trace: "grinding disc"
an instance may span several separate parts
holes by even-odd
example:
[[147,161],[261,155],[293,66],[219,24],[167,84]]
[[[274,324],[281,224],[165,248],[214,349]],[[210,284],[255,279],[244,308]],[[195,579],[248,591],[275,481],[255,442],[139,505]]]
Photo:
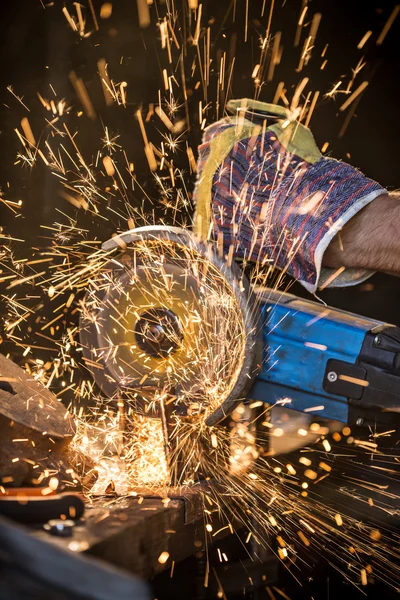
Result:
[[85,296],[80,321],[80,337],[86,364],[103,393],[110,398],[127,400],[133,410],[155,417],[159,416],[158,398],[162,395],[169,397],[183,414],[201,410],[206,416],[231,400],[235,403],[244,396],[252,380],[254,370],[256,327],[253,317],[254,309],[248,284],[239,270],[228,266],[224,260],[217,256],[212,246],[198,243],[189,231],[168,227],[144,227],[121,234],[102,245],[106,252],[116,251],[95,276]]

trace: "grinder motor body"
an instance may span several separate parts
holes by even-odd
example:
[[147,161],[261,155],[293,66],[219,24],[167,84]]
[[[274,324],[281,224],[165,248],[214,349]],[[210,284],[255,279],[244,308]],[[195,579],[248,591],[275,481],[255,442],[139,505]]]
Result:
[[400,328],[378,321],[302,299],[290,294],[260,288],[256,291],[261,313],[262,347],[261,367],[248,395],[251,399],[271,403],[287,398],[289,407],[297,411],[309,413],[345,423],[362,425],[387,424],[393,422],[393,410],[400,405]]

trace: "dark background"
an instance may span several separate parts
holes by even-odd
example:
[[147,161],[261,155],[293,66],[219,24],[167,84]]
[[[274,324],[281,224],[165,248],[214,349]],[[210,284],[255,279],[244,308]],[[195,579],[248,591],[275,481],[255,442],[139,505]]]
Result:
[[[73,69],[83,80],[99,115],[95,123],[85,119],[75,120],[81,150],[88,162],[93,162],[103,133],[103,123],[109,126],[134,163],[138,179],[146,193],[156,203],[153,207],[138,188],[129,191],[129,201],[134,208],[144,205],[146,211],[155,210],[155,217],[165,215],[157,206],[158,190],[144,157],[142,137],[133,113],[142,105],[145,116],[149,103],[157,101],[157,93],[162,81],[161,70],[168,67],[166,56],[160,49],[159,31],[156,25],[156,10],[164,11],[163,5],[158,3],[152,7],[152,25],[143,31],[138,25],[136,2],[132,0],[114,0],[112,17],[106,21],[99,20],[100,30],[84,40],[71,30],[61,10],[65,4],[74,15],[72,3],[59,0],[42,4],[40,0],[15,0],[1,5],[0,41],[0,190],[10,200],[24,200],[24,209],[17,218],[0,202],[0,222],[5,234],[26,240],[10,244],[18,258],[32,255],[32,249],[51,243],[50,234],[40,227],[61,219],[58,208],[76,219],[79,226],[87,228],[91,238],[106,239],[115,231],[127,228],[126,220],[117,217],[109,208],[117,208],[125,215],[125,207],[115,198],[102,207],[108,220],[92,220],[89,215],[78,213],[59,196],[59,184],[39,160],[33,169],[14,165],[20,145],[13,130],[26,115],[37,138],[47,135],[44,118],[48,116],[37,99],[36,91],[50,99],[49,82],[77,111],[81,107],[67,76]],[[276,68],[274,81],[262,88],[260,100],[272,101],[278,81],[285,81],[289,100],[301,77],[310,77],[309,89],[321,89],[321,96],[330,90],[342,75],[348,77],[362,55],[368,63],[357,79],[354,88],[366,78],[370,83],[343,138],[337,138],[345,116],[337,110],[346,96],[323,100],[319,103],[311,121],[312,130],[320,147],[328,140],[329,152],[333,157],[349,161],[390,190],[400,187],[400,174],[398,156],[400,125],[399,99],[400,14],[380,47],[376,46],[376,39],[396,2],[319,0],[310,1],[306,23],[316,11],[323,14],[310,64],[300,73],[296,72],[301,45],[294,50],[293,43],[301,3],[297,0],[278,0],[273,11],[271,32],[282,31],[283,59]],[[265,33],[270,4],[266,4],[266,15],[260,19],[261,0],[249,0],[249,31],[247,44],[243,41],[245,0],[236,1],[236,21],[232,22],[233,3],[228,0],[203,0],[203,21],[211,26],[212,54],[215,60],[219,50],[228,50],[233,35],[237,34],[235,73],[232,84],[232,97],[253,97],[254,88],[251,73],[259,55],[259,37]],[[379,273],[365,284],[352,288],[324,291],[319,296],[329,304],[400,325],[400,281]],[[105,58],[109,65],[109,72],[116,81],[127,81],[128,104],[126,108],[113,106],[106,109],[96,67],[99,58]],[[292,598],[308,597],[308,591],[318,598],[337,598],[340,594],[358,596],[353,588],[345,585],[332,573],[325,574],[318,583],[309,582],[309,590],[293,592]],[[203,94],[192,87],[198,76],[190,79],[190,67],[195,53],[189,44],[185,62],[188,88],[191,92],[189,111],[193,128],[182,138],[195,148],[201,139],[196,107]],[[6,89],[10,84],[31,110],[29,114]],[[156,120],[148,126],[149,136],[157,142],[160,123]],[[374,32],[362,51],[356,49],[357,44],[369,28]],[[187,169],[186,155],[182,152],[176,156],[175,164]],[[326,43],[328,64],[322,72],[320,55]],[[387,591],[370,589],[369,597],[389,597]],[[85,1],[88,30],[93,29],[90,12]],[[307,294],[298,284],[294,284],[291,291],[301,295]],[[98,16],[102,2],[92,0]],[[208,123],[213,121],[212,105],[207,115]],[[193,177],[187,176],[187,186],[192,189]],[[175,4],[180,9],[188,3],[180,0]],[[211,73],[212,84],[217,76]]]

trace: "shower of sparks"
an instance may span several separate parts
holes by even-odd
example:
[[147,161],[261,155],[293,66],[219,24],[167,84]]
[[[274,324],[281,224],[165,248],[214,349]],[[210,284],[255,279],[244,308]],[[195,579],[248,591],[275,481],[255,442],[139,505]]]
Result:
[[[16,165],[32,168],[39,162],[59,183],[59,193],[66,203],[52,226],[42,225],[39,236],[43,243],[24,260],[15,256],[23,235],[17,239],[0,229],[0,281],[5,287],[0,299],[4,312],[1,334],[6,351],[18,356],[26,370],[68,404],[78,424],[70,461],[90,494],[103,494],[111,484],[118,494],[134,494],[146,487],[167,497],[170,486],[190,486],[205,478],[210,482],[203,493],[206,534],[213,538],[213,515],[223,515],[231,533],[240,525],[247,531],[245,546],[252,555],[261,547],[268,547],[295,573],[300,552],[309,548],[326,557],[346,579],[361,587],[376,578],[393,587],[399,586],[398,551],[391,543],[389,533],[361,522],[364,507],[373,507],[377,515],[394,513],[392,492],[371,482],[371,467],[361,464],[362,455],[373,455],[373,467],[387,474],[388,486],[396,474],[379,444],[384,434],[370,431],[361,439],[349,429],[308,417],[297,426],[288,398],[271,407],[257,403],[236,408],[227,427],[206,428],[204,419],[234,387],[247,339],[242,312],[229,284],[203,253],[171,243],[142,241],[127,247],[120,232],[154,222],[153,209],[163,208],[163,218],[156,222],[187,227],[191,225],[192,204],[187,181],[196,173],[195,148],[189,147],[188,128],[202,129],[222,114],[231,95],[236,60],[231,52],[213,56],[213,23],[205,21],[198,0],[184,0],[156,6],[160,37],[160,90],[152,105],[128,112],[130,90],[128,83],[112,81],[112,67],[103,58],[96,63],[106,104],[100,120],[97,98],[92,98],[84,81],[73,70],[68,77],[76,95],[75,102],[59,97],[54,89],[51,101],[38,91],[39,106],[8,88],[15,104],[30,113],[45,110],[43,132],[34,131],[26,115],[14,127],[19,146]],[[249,68],[256,100],[264,92],[291,110],[291,115],[308,125],[319,99],[334,99],[340,93],[348,96],[339,111],[349,108],[346,125],[369,82],[352,85],[366,64],[363,58],[326,92],[310,89],[310,79],[300,74],[310,62],[326,55],[316,50],[322,16],[302,0],[295,41],[300,79],[294,93],[275,80],[282,58],[284,32],[273,30],[275,3],[261,16],[264,29],[256,32],[260,54]],[[162,359],[147,355],[135,341],[135,326],[144,312],[173,306],[185,334],[170,333],[171,348]],[[134,127],[160,197],[150,197],[107,112],[109,106],[124,112],[126,127]],[[97,30],[117,12],[117,5],[103,3],[98,19],[91,0],[86,6],[68,1],[62,10],[68,26],[79,39],[94,38]],[[81,224],[81,213],[117,232],[115,250],[102,250],[95,231]],[[252,283],[282,289],[285,277],[268,262],[254,271]],[[79,124],[86,118],[93,126],[102,123],[94,154],[85,156]],[[140,27],[147,28],[154,18],[156,2],[136,0]],[[9,191],[0,194],[0,199],[18,218],[23,210],[23,202],[8,200]],[[396,6],[376,42],[381,45],[400,9]],[[111,392],[107,399],[100,395],[91,374],[96,373]],[[250,40],[253,32],[246,1],[243,37]],[[360,520],[346,514],[346,503],[351,501],[360,507]],[[320,489],[337,498],[340,510],[324,503]],[[353,466],[357,476],[337,481],[334,475]],[[194,111],[188,99],[200,89],[204,94]],[[362,49],[372,34],[369,30],[357,45]],[[89,332],[83,339],[92,341],[83,347],[79,330]],[[158,559],[162,565],[171,557],[164,551]],[[319,203],[313,198],[306,210],[313,211]],[[216,73],[217,90],[210,89]],[[258,311],[256,302],[248,309]],[[219,255],[223,241],[217,241]]]

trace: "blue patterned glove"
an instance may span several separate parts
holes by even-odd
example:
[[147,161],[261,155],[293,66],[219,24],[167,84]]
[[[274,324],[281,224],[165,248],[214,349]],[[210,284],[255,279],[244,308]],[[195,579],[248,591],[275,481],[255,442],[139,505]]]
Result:
[[204,238],[211,236],[222,241],[226,252],[232,251],[235,257],[266,264],[272,264],[287,272],[312,292],[322,285],[343,286],[359,283],[371,275],[371,271],[351,269],[336,271],[322,267],[323,254],[332,239],[349,219],[379,195],[386,193],[385,189],[346,163],[322,156],[309,129],[295,120],[289,111],[283,107],[250,100],[229,101],[228,110],[234,114],[211,125],[205,130],[203,142],[199,149],[198,177],[194,195],[196,203],[195,230]]

